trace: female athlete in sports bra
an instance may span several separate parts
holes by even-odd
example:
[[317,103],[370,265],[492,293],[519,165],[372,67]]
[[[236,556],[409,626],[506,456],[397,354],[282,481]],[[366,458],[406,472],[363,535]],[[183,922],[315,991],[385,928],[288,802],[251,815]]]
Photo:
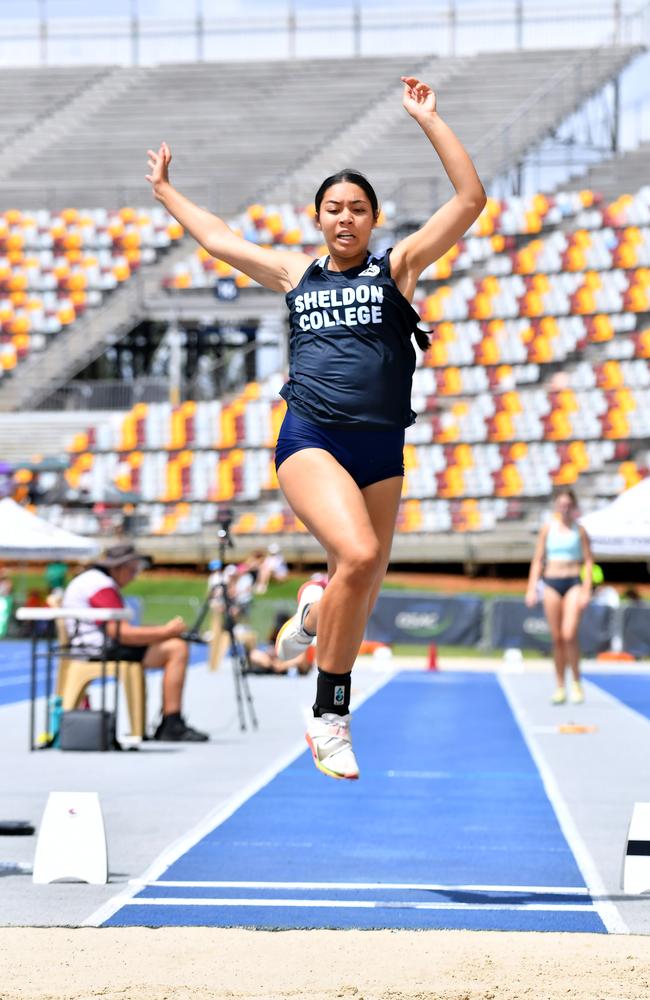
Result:
[[[581,616],[590,599],[593,561],[589,539],[584,528],[576,522],[577,503],[574,493],[569,489],[562,489],[555,495],[554,516],[541,528],[530,570],[526,599],[527,605],[531,607],[537,602],[537,586],[540,579],[544,582],[543,605],[551,634],[557,685],[551,700],[553,704],[562,704],[566,701],[565,674],[568,665],[572,673],[571,699],[575,704],[584,701],[580,670],[580,650],[577,636]],[[579,575],[584,566],[583,578]]]
[[171,186],[167,173],[172,153],[164,142],[157,152],[149,150],[149,176],[156,198],[210,254],[231,264],[267,288],[285,293],[290,313],[290,373],[282,392],[288,410],[277,442],[276,463],[280,485],[289,505],[327,552],[330,577],[326,590],[314,583],[300,589],[297,612],[281,629],[276,648],[282,660],[297,656],[318,635],[318,675],[314,716],[306,734],[317,768],[335,778],[357,778],[359,773],[350,737],[350,677],[368,619],[386,572],[402,486],[404,430],[415,419],[409,402],[415,358],[411,334],[424,349],[428,338],[415,328],[419,317],[410,304],[421,272],[453,246],[477,218],[485,203],[485,193],[465,148],[437,112],[435,92],[414,77],[403,77],[403,106],[421,128],[441,160],[455,192],[422,227],[381,256],[369,254],[368,245],[379,214],[378,200],[369,182],[355,171],[343,171],[326,179],[316,194],[316,219],[329,253],[316,261],[304,253],[262,248],[237,236],[221,219],[195,205]]

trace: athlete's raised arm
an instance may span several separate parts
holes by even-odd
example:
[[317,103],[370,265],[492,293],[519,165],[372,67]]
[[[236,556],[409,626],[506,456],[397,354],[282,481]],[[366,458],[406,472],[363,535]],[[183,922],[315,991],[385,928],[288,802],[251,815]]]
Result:
[[451,248],[467,230],[482,211],[486,201],[485,193],[472,161],[458,138],[437,112],[435,93],[428,85],[413,77],[401,77],[404,84],[403,104],[408,113],[415,119],[433,146],[455,190],[451,199],[441,206],[421,228],[401,241],[391,253],[391,267],[393,278],[405,297],[411,300],[419,277],[423,270]]
[[295,286],[313,259],[304,253],[263,248],[239,236],[220,218],[195,204],[173,187],[169,180],[169,166],[172,156],[168,145],[163,142],[158,151],[148,150],[148,165],[151,172],[145,177],[151,184],[154,196],[199,244],[214,257],[223,260],[271,290],[287,292]]

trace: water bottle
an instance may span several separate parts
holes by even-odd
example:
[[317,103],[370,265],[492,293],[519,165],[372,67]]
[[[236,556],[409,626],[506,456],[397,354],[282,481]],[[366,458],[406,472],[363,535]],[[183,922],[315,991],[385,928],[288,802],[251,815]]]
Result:
[[51,744],[52,746],[59,747],[60,728],[63,711],[63,700],[61,696],[57,695],[52,695],[49,701],[49,729]]

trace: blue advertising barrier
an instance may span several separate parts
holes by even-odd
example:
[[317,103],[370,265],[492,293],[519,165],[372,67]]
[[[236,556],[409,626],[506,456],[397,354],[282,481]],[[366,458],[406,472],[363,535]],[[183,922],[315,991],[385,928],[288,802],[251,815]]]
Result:
[[[516,648],[536,650],[546,653],[551,651],[551,637],[541,604],[529,609],[522,600],[493,600],[492,605],[491,630],[491,647],[496,648]],[[610,607],[590,603],[582,615],[578,636],[581,650],[585,655],[592,656],[609,648],[613,622],[613,613]]]
[[622,627],[623,649],[639,657],[650,655],[650,607],[645,606],[627,607],[623,610],[623,623]]
[[385,592],[380,594],[367,626],[366,635],[369,640],[395,644],[427,644],[431,643],[467,646],[474,646],[480,642],[484,601],[480,598],[469,596],[443,597],[428,593],[395,593]]

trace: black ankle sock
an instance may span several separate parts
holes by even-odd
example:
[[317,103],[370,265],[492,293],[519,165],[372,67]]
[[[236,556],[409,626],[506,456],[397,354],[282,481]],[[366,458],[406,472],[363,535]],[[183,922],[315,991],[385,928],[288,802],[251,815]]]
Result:
[[317,678],[317,686],[316,701],[313,707],[314,717],[320,717],[325,713],[334,713],[342,716],[348,714],[349,710],[351,683],[351,672],[340,674],[327,672],[319,668]]
[[162,720],[163,724],[169,722],[173,723],[177,721],[181,721],[181,712],[173,712],[175,713],[163,714]]

